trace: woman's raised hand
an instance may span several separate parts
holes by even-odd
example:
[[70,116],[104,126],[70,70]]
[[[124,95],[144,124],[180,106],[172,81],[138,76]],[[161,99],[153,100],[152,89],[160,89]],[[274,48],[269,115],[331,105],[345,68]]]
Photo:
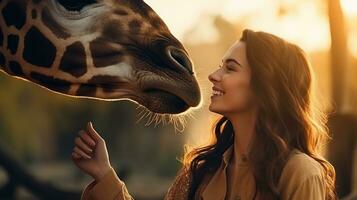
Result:
[[104,139],[100,136],[96,130],[95,131],[91,122],[87,123],[87,130],[80,130],[79,136],[74,139],[75,146],[72,153],[72,159],[76,166],[86,173],[93,177],[94,179],[98,181],[112,168],[109,159],[108,153]]

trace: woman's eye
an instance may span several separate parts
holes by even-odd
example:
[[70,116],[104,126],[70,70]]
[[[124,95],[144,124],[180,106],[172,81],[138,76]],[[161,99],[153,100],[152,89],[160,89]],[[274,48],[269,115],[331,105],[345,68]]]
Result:
[[231,71],[235,71],[234,67],[229,66],[225,67],[227,68],[227,70]]
[[81,11],[84,7],[92,4],[97,3],[97,0],[57,0],[59,4],[60,4],[69,11]]

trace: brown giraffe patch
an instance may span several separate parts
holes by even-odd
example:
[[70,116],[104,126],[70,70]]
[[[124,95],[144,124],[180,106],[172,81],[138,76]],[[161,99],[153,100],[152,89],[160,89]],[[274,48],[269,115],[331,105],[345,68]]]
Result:
[[96,92],[96,87],[94,85],[86,84],[82,84],[79,88],[77,92],[77,95],[80,96],[94,96]]
[[[123,25],[122,23],[118,21],[113,20],[108,22],[104,25],[102,32],[102,36],[106,38],[110,38],[115,41],[120,41],[121,38],[123,34]],[[113,28],[114,27],[116,28]]]
[[20,4],[13,1],[11,1],[3,8],[2,13],[3,17],[7,26],[14,26],[18,29],[21,29],[24,25],[26,21],[26,11],[25,13],[27,1],[22,1],[20,6]]
[[160,30],[169,31],[166,25],[162,20],[160,17],[158,17],[153,9],[143,1],[138,1],[128,0],[126,2],[131,9],[136,13],[141,15],[144,19],[145,17],[147,22],[148,20],[150,24],[154,29]]
[[143,1],[132,0],[129,0],[125,1],[128,5],[134,12],[142,15],[143,17],[148,18],[149,18],[149,13],[153,11],[150,6],[149,6]]
[[22,77],[20,76],[24,76],[24,73],[23,73],[21,65],[18,62],[14,61],[10,61],[9,64],[9,68],[11,72],[12,75],[18,76]]
[[141,29],[141,27],[143,23],[137,19],[133,19],[133,20],[129,22],[128,26],[129,26],[130,33],[134,35],[139,34]]
[[19,40],[19,36],[12,34],[11,33],[8,37],[7,43],[8,41],[7,48],[10,52],[10,53],[14,55],[15,54],[16,54],[18,48]]
[[4,37],[3,32],[0,26],[0,46],[3,46],[3,42],[5,41],[3,41]]
[[30,75],[33,81],[51,90],[63,93],[68,93],[69,89],[70,89],[71,83],[67,81],[55,78],[38,73],[34,72],[33,71]]
[[56,55],[57,50],[56,49],[54,45],[35,27],[31,27],[31,28],[25,36],[24,47],[23,58],[28,62],[33,65],[46,68],[50,68],[52,65]]
[[76,77],[79,77],[83,75],[87,72],[86,58],[85,49],[82,43],[80,42],[75,42],[67,47],[62,57],[60,64],[59,69],[72,75]]
[[5,68],[6,60],[4,55],[0,52],[0,68]]
[[105,75],[100,75],[92,77],[89,81],[88,79],[88,83],[92,84],[97,85],[101,88],[102,88],[104,92],[108,93],[112,92],[116,89],[121,88],[127,88],[128,82],[126,81],[124,81],[119,78],[115,76]]
[[119,8],[119,9],[114,10],[114,14],[121,15],[121,16],[125,16],[129,14],[128,12],[124,10]]
[[118,48],[114,48],[110,42],[102,38],[98,38],[90,42],[90,49],[95,67],[104,67],[120,63],[123,59],[123,57],[124,53],[119,49]]
[[56,22],[55,21],[47,9],[44,9],[42,12],[42,21],[53,33],[54,34],[59,38],[66,39],[70,37],[71,35],[68,33]]
[[160,18],[152,18],[151,20],[150,18],[150,23],[154,28],[159,30],[162,29],[168,29],[167,27]]

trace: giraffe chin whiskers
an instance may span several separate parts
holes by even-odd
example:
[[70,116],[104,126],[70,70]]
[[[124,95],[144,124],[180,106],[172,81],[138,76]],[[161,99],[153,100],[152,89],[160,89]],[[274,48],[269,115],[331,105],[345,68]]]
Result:
[[146,119],[145,126],[150,126],[152,123],[156,127],[161,124],[164,125],[172,124],[174,128],[175,133],[183,133],[187,126],[188,119],[195,119],[195,118],[192,112],[187,112],[179,114],[167,114],[155,113],[151,111],[147,108],[139,104],[138,105],[136,109],[137,110],[139,110],[138,114],[138,118],[135,123],[139,123],[142,120]]

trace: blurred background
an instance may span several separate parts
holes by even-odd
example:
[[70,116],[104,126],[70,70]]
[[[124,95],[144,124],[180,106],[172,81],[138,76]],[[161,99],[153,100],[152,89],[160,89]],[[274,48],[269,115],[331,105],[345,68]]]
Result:
[[[202,90],[203,102],[202,107],[191,112],[196,120],[190,120],[184,132],[180,133],[171,125],[146,126],[147,119],[139,120],[139,111],[134,103],[126,101],[110,102],[102,102],[84,99],[73,99],[49,92],[30,83],[11,78],[1,74],[0,79],[0,136],[1,148],[8,154],[0,156],[0,160],[6,156],[12,157],[34,177],[64,191],[73,191],[76,195],[91,181],[90,177],[84,174],[75,167],[70,158],[74,140],[79,130],[85,128],[87,121],[92,121],[96,129],[106,139],[111,160],[120,177],[124,180],[135,199],[162,199],[180,166],[179,160],[183,154],[183,144],[189,144],[193,146],[202,144],[208,140],[212,124],[217,117],[208,111],[209,99],[212,87],[207,78],[218,66],[225,52],[233,42],[240,38],[243,29],[248,28],[272,33],[299,45],[307,52],[317,77],[320,100],[324,109],[331,113],[329,124],[331,130],[332,140],[326,147],[326,155],[337,171],[337,187],[339,198],[352,199],[353,193],[357,192],[357,105],[357,0],[195,0],[145,0],[149,5],[161,16],[175,36],[184,43],[194,62],[196,74]],[[36,192],[17,186],[16,182],[10,181],[5,171],[0,168],[0,195],[5,195],[9,199],[38,199]]]

